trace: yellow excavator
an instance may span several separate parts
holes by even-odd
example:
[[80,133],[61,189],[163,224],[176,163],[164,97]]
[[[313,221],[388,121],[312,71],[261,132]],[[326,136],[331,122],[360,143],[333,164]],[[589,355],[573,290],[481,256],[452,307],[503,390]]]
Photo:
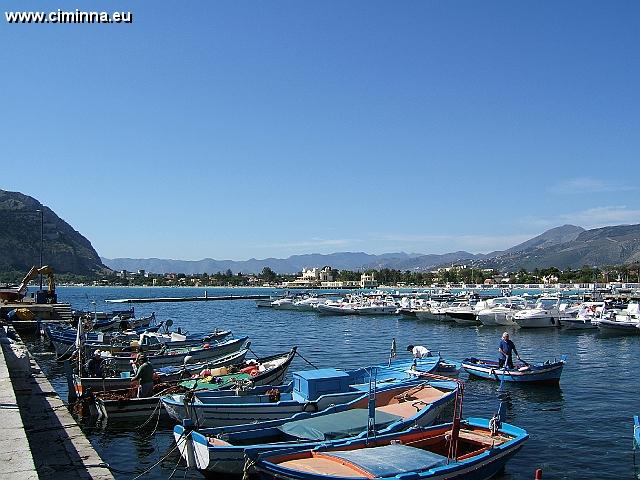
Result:
[[39,291],[36,295],[36,303],[56,303],[57,299],[55,291],[55,282],[53,269],[49,265],[45,265],[41,267],[33,266],[17,287],[8,287],[0,288],[0,300],[8,301],[10,302],[21,301],[26,295],[29,282],[38,275],[47,275],[48,283],[48,291]]

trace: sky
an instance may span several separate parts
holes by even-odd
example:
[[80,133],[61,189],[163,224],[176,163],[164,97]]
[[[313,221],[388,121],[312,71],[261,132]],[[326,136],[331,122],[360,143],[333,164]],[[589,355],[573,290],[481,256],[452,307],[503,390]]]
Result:
[[639,1],[374,1],[208,1],[170,2],[163,0],[4,0],[5,11],[76,9],[133,12],[133,23],[104,25],[10,24],[3,19],[0,28],[0,137],[2,141],[0,188],[32,195],[87,237],[102,257],[197,259],[210,258],[236,260],[343,251],[444,253],[463,249],[476,254],[507,248],[559,225],[572,224],[587,228],[640,222],[640,54]]

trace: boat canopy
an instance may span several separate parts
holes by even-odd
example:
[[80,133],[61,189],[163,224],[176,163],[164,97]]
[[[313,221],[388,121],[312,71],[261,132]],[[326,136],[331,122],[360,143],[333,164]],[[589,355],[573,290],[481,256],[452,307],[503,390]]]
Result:
[[370,473],[375,477],[392,477],[403,473],[424,471],[447,464],[447,457],[425,450],[401,444],[392,444],[384,446],[326,453],[325,456],[335,457],[349,462]]
[[[277,428],[284,433],[302,440],[316,441],[335,440],[357,435],[366,430],[368,425],[368,409],[351,409],[341,412],[288,422]],[[375,417],[377,430],[383,429],[395,422],[402,419],[402,417],[384,412],[377,411]]]

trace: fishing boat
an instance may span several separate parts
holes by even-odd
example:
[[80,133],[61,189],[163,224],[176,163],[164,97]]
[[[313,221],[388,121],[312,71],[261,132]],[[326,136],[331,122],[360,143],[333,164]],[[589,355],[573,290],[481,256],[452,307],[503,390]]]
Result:
[[[434,376],[426,376],[431,379],[413,387],[400,386],[374,394],[372,398],[361,398],[344,405],[337,405],[323,412],[313,413],[299,413],[290,419],[264,422],[257,426],[253,424],[223,427],[193,431],[187,439],[184,426],[179,425],[174,428],[174,437],[184,458],[189,462],[189,452],[194,451],[195,467],[205,472],[228,474],[242,474],[245,463],[245,452],[249,447],[254,453],[294,448],[312,448],[320,444],[335,444],[349,438],[361,438],[367,435],[369,428],[374,427],[378,434],[394,432],[417,426],[430,425],[453,400],[458,392],[458,383],[445,378]],[[374,409],[370,423],[370,408]],[[192,443],[187,449],[186,441]]]
[[332,405],[347,403],[360,398],[367,389],[373,377],[379,390],[402,383],[411,384],[420,382],[419,376],[421,370],[428,372],[436,369],[440,360],[440,355],[413,361],[393,361],[390,366],[375,366],[346,371],[331,368],[297,372],[293,374],[294,388],[292,393],[282,394],[275,402],[270,395],[244,395],[234,399],[220,398],[209,396],[207,391],[197,391],[189,395],[177,394],[167,395],[162,398],[163,405],[171,417],[180,423],[187,418],[193,419],[201,427],[213,427],[265,421],[291,417],[300,412],[315,412],[324,410]]
[[[232,353],[243,349],[249,337],[245,336],[237,339],[232,339],[217,343],[213,342],[198,348],[183,348],[172,350],[168,350],[165,354],[148,355],[149,361],[153,364],[155,368],[160,368],[168,366],[178,366],[188,363],[200,363]],[[133,359],[136,354],[132,352],[112,355],[104,359],[106,365],[110,369],[116,372],[130,372]]]
[[[147,398],[129,398],[130,379],[126,379],[128,384],[118,397],[98,393],[94,394],[95,404],[90,410],[96,416],[100,418],[119,418],[149,415],[159,408],[166,413],[159,405],[160,397],[166,393],[179,391],[183,392],[193,389],[203,388],[210,392],[228,390],[232,388],[236,388],[245,393],[251,391],[257,387],[268,385],[282,385],[289,367],[297,351],[297,347],[293,347],[290,351],[253,360],[248,360],[234,365],[236,373],[228,373],[232,370],[226,366],[215,367],[212,365],[199,371],[198,378],[180,384],[173,388],[167,378],[160,375],[154,386],[155,395]],[[259,391],[264,394],[264,389]]]
[[640,447],[640,419],[637,415],[633,417],[634,423],[634,450]]
[[562,356],[560,360],[548,361],[538,364],[531,364],[522,362],[516,365],[511,369],[507,367],[499,367],[498,362],[487,360],[481,360],[474,358],[468,358],[462,361],[462,368],[472,376],[499,381],[512,382],[547,383],[558,383],[566,360],[566,356]]
[[[203,363],[185,364],[177,366],[170,366],[158,368],[153,368],[157,375],[157,379],[156,383],[173,384],[197,374],[206,369],[217,369],[240,364],[244,362],[245,358],[249,351],[246,347],[235,352],[215,358],[209,360]],[[73,382],[75,387],[76,395],[80,396],[90,390],[95,393],[110,391],[127,391],[131,386],[131,381],[130,377],[133,372],[133,366],[128,372],[120,372],[120,376],[115,376],[117,372],[109,372],[107,365],[105,369],[105,377],[90,377],[74,375]]]
[[294,480],[351,480],[355,478],[378,479],[448,479],[489,479],[503,469],[508,460],[516,454],[528,438],[527,431],[504,422],[498,427],[490,420],[470,418],[464,421],[428,427],[413,428],[403,432],[380,434],[372,437],[350,440],[340,444],[321,445],[312,449],[265,452],[247,451],[251,472],[257,472],[262,479]]

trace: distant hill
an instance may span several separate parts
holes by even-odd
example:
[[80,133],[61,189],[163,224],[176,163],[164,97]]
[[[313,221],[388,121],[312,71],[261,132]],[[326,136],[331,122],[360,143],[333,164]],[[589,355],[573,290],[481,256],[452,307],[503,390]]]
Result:
[[474,254],[464,251],[435,255],[397,253],[374,255],[361,252],[342,252],[324,255],[320,254],[297,255],[282,259],[272,258],[241,261],[207,259],[196,261],[118,258],[114,259],[102,258],[104,264],[115,270],[135,271],[141,269],[156,273],[178,272],[187,274],[224,272],[229,268],[232,272],[259,273],[266,265],[278,273],[296,273],[305,268],[320,267],[328,265],[341,270],[357,270],[389,268],[401,270],[430,270],[440,266],[465,263],[481,268],[496,268],[502,271],[514,271],[524,268],[530,270],[555,266],[562,268],[579,268],[585,265],[609,265],[629,263],[640,261],[640,225],[614,226],[590,230],[571,225],[563,225],[549,230],[527,241],[503,251],[493,252],[489,254]]
[[146,259],[114,258],[116,259],[101,258],[104,264],[115,270],[136,271],[142,269],[155,273],[162,273],[177,272],[186,274],[223,272],[229,269],[236,273],[260,273],[264,267],[269,267],[276,272],[283,274],[293,274],[299,272],[304,268],[320,267],[328,265],[338,269],[351,270],[359,270],[375,264],[410,259],[412,255],[404,253],[393,253],[378,255],[367,254],[362,252],[340,252],[329,254],[314,254],[296,255],[283,259],[272,258],[260,259],[253,258],[245,261],[221,260],[216,260],[209,258],[196,261],[172,260],[152,258]]
[[52,210],[33,198],[22,193],[0,190],[0,261],[0,272],[26,272],[33,266],[40,263],[41,214],[35,210],[42,209],[44,221],[43,234],[44,242],[43,255],[44,263],[52,267],[56,273],[67,273],[81,275],[90,275],[107,270],[89,241],[62,219]]
[[293,274],[299,272],[304,268],[321,267],[327,265],[340,270],[347,270],[358,271],[369,269],[389,268],[403,270],[427,270],[443,264],[459,263],[484,258],[482,254],[476,255],[463,251],[438,255],[434,254],[428,255],[414,253],[410,254],[402,252],[376,255],[359,252],[341,252],[329,254],[316,254],[296,255],[283,259],[271,258],[240,261],[206,259],[195,261],[172,260],[152,258],[146,259],[117,258],[113,259],[102,258],[103,263],[113,270],[137,271],[143,269],[149,272],[158,273],[167,273],[172,272],[189,274],[225,272],[228,268],[235,273],[260,273],[264,267],[268,267],[280,274]]
[[[504,271],[513,271],[523,268],[530,270],[537,268],[546,268],[554,266],[560,268],[580,268],[585,265],[590,266],[618,265],[631,263],[640,261],[640,225],[619,225],[581,231],[574,239],[570,239],[574,235],[568,227],[557,237],[557,242],[540,242],[531,240],[520,245],[519,249],[513,248],[477,262],[477,266],[494,267]],[[561,242],[561,238],[569,239]]]
[[566,243],[574,240],[585,230],[584,228],[572,225],[564,225],[562,226],[553,228],[527,241],[508,249],[504,252],[516,252],[531,249],[545,248]]

